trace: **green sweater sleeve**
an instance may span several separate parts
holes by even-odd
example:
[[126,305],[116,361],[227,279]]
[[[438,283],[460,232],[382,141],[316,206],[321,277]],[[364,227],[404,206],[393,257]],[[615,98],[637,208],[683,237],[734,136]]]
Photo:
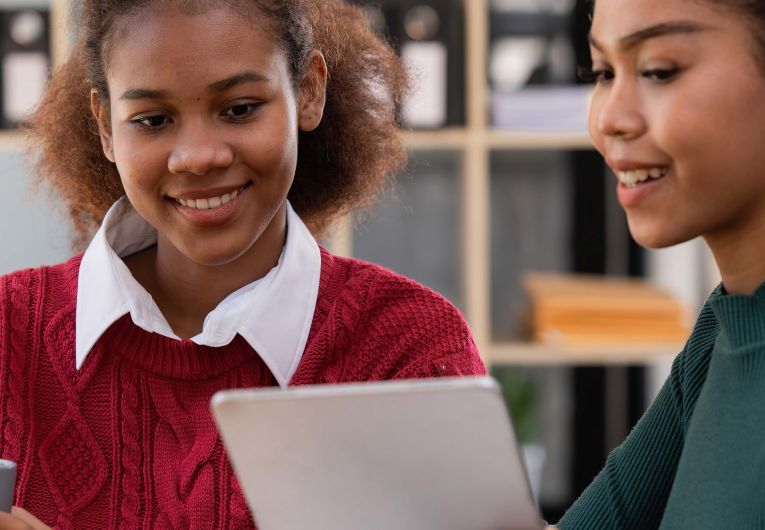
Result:
[[634,529],[647,530],[659,527],[678,465],[688,421],[706,375],[711,347],[714,342],[715,331],[711,313],[705,308],[685,349],[674,361],[670,375],[653,403],[623,443],[610,454],[604,468],[557,525],[563,530],[592,529]]

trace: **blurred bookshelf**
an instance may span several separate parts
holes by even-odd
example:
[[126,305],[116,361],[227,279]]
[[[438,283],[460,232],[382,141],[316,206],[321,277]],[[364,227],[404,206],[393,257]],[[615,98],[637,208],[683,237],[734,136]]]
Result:
[[[15,121],[19,119],[25,108],[35,104],[33,100],[18,102],[16,106],[22,105],[20,109],[14,109],[12,119],[6,116],[9,112],[8,107],[13,105],[8,101],[15,94],[22,94],[22,98],[30,97],[35,99],[44,87],[44,80],[55,66],[62,62],[69,50],[66,23],[70,7],[70,0],[0,0],[0,19],[2,23],[2,45],[0,49],[2,64],[2,98],[3,108],[2,129],[0,129],[0,152],[18,152],[24,149],[24,137],[15,129]],[[18,85],[14,88],[14,81],[18,81]]]
[[[432,19],[437,13],[443,26],[452,27],[454,17],[462,21],[464,32],[458,35],[459,42],[434,29],[432,40],[445,43],[449,55],[452,47],[459,47],[461,63],[446,62],[447,68],[457,69],[464,78],[462,123],[449,122],[445,109],[441,127],[404,125],[402,135],[414,162],[400,185],[405,196],[423,171],[444,165],[434,161],[434,157],[452,156],[453,166],[439,171],[458,176],[449,183],[457,187],[458,207],[451,214],[459,219],[454,235],[458,248],[458,282],[459,300],[453,300],[466,316],[487,364],[530,363],[537,354],[539,364],[637,364],[652,363],[674,349],[664,344],[657,348],[631,348],[628,354],[611,347],[613,361],[606,347],[569,349],[563,347],[551,348],[493,334],[492,295],[496,293],[492,285],[493,251],[492,231],[498,230],[492,219],[493,180],[497,179],[497,157],[525,156],[529,151],[543,158],[573,151],[593,153],[593,146],[583,125],[587,90],[575,84],[575,62],[569,70],[568,84],[556,84],[551,91],[544,88],[544,82],[501,94],[508,102],[517,94],[527,98],[505,106],[512,109],[527,107],[543,109],[549,96],[571,93],[580,101],[581,121],[561,130],[553,125],[546,130],[532,123],[533,113],[527,110],[529,128],[497,125],[497,97],[500,92],[491,78],[492,46],[509,32],[520,30],[527,36],[534,32],[544,35],[570,33],[575,2],[528,2],[518,12],[517,3],[482,0],[459,1],[451,0],[358,0],[354,2],[374,11],[375,24],[381,29],[380,17],[388,17],[388,27],[381,32],[400,50],[403,46],[401,40],[408,41],[406,21],[409,13],[430,9],[421,26],[433,25]],[[326,244],[337,254],[378,260],[443,292],[437,283],[394,265],[396,258],[368,254],[357,247],[366,245],[364,238],[375,237],[363,226],[386,221],[386,214],[376,211],[360,222],[346,218],[336,226]],[[415,210],[423,205],[419,203],[402,205],[403,210]],[[438,78],[454,78],[454,72],[437,74]],[[454,103],[454,98],[448,96],[435,99]],[[393,207],[387,216],[401,215]],[[561,177],[571,181],[576,175],[566,174]],[[602,164],[595,169],[605,176]],[[416,80],[422,72],[414,70]],[[675,353],[682,345],[674,344]],[[569,262],[561,268],[571,268]]]
[[0,152],[15,152],[22,148],[24,140],[22,134],[14,130],[0,130]]

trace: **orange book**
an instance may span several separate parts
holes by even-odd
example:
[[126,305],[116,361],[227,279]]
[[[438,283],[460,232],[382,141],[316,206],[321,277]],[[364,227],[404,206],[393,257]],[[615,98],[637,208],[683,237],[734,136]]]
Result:
[[590,345],[641,345],[682,343],[690,332],[686,309],[680,302],[662,290],[643,280],[638,279],[569,274],[569,275],[530,273],[524,277],[523,282],[530,299],[530,329],[533,340],[547,344],[579,346]]

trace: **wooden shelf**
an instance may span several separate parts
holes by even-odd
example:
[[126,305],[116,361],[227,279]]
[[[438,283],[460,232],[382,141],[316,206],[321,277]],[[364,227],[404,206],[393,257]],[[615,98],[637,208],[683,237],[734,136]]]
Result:
[[543,149],[561,150],[580,149],[592,149],[593,145],[588,134],[584,132],[561,133],[557,132],[525,132],[495,129],[488,131],[487,138],[488,147],[492,149],[526,149],[530,150]]
[[454,127],[436,130],[402,130],[402,136],[408,148],[414,150],[463,150],[470,144],[477,145],[482,149],[487,150],[511,149],[548,150],[591,149],[593,146],[588,134],[583,132],[562,133],[556,132],[526,132],[495,129],[470,129],[462,127]]
[[487,360],[488,365],[521,365],[525,366],[566,365],[576,366],[643,365],[672,359],[683,349],[683,344],[629,345],[624,346],[558,347],[520,342],[516,343],[501,343],[490,345]]
[[401,134],[407,147],[414,150],[459,150],[464,148],[467,144],[469,140],[468,131],[464,128],[458,127],[433,130],[402,130]]
[[22,134],[15,130],[0,130],[0,152],[14,152],[23,150],[23,143],[24,139]]

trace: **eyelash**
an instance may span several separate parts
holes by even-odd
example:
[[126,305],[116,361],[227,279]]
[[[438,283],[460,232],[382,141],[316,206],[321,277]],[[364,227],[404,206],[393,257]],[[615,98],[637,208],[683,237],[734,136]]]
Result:
[[[612,80],[615,74],[610,70],[604,69],[597,69],[578,67],[578,78],[583,82],[596,84]],[[659,83],[664,83],[669,81],[679,73],[679,68],[671,68],[665,69],[657,68],[640,71],[640,75],[645,78],[653,80]]]
[[237,116],[239,115],[229,115],[227,118],[235,122],[239,122],[246,121],[259,109],[263,106],[263,102],[250,102],[246,103],[239,103],[226,108],[223,114],[225,114],[232,110],[236,108],[244,107],[248,109],[245,115]]
[[658,68],[660,69],[651,69],[640,72],[643,77],[644,77],[653,79],[658,82],[666,82],[672,79],[679,72],[679,68],[670,68],[664,69]]
[[605,76],[609,74],[613,75],[610,71],[606,70],[596,70],[589,67],[583,67],[579,66],[578,69],[577,75],[580,80],[586,83],[598,83],[607,80]]
[[[221,114],[224,118],[234,123],[240,123],[248,121],[252,116],[263,104],[262,102],[252,102],[250,103],[241,103],[229,106]],[[171,120],[169,116],[162,114],[157,114],[140,117],[130,120],[130,123],[140,129],[150,132],[158,131],[169,124]],[[238,108],[246,108],[245,114],[239,115],[230,114],[230,112]],[[163,122],[159,124],[151,124],[150,120],[160,119]]]
[[[150,115],[130,120],[131,124],[141,129],[154,131],[162,127],[167,124],[168,117],[164,115]],[[148,123],[149,121],[155,119],[162,119],[164,123],[155,125]]]

